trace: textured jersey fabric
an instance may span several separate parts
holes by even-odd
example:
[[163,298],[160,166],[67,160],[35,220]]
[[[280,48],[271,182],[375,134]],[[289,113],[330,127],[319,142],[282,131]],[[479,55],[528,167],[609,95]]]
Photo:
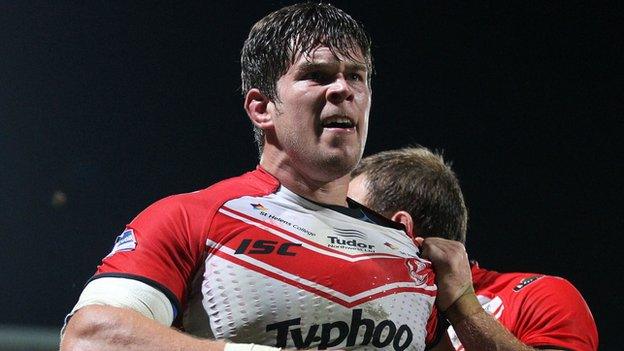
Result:
[[289,348],[336,348],[355,347],[364,349],[423,350],[436,290],[430,263],[419,258],[419,251],[405,232],[394,227],[370,223],[375,214],[362,209],[360,220],[307,200],[282,187],[273,176],[259,168],[239,177],[229,179],[197,192],[172,196],[159,201],[146,209],[129,224],[110,255],[103,260],[94,277],[115,276],[141,280],[163,291],[177,311],[176,324],[191,335]]
[[[597,329],[591,313],[583,298],[574,286],[565,279],[553,276],[529,273],[501,273],[480,268],[477,263],[473,261],[472,268],[473,281],[476,294],[484,309],[495,318],[522,342],[529,346],[543,348],[562,349],[578,351],[595,351],[598,347]],[[456,350],[464,350],[451,326],[448,333]]]

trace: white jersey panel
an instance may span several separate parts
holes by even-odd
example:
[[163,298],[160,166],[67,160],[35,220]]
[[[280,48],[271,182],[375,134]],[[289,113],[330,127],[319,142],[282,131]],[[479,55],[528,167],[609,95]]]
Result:
[[204,269],[196,275],[183,323],[186,331],[201,336],[289,348],[341,348],[407,350],[424,350],[427,322],[431,312],[435,295],[430,263],[418,257],[418,249],[403,231],[359,220],[308,201],[282,187],[277,193],[262,197],[242,197],[224,203],[215,219],[224,234],[219,242],[208,240]]

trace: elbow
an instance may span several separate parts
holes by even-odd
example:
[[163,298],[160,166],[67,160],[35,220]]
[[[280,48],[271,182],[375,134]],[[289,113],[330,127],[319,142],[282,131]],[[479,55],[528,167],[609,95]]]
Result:
[[114,340],[121,322],[121,318],[115,312],[116,308],[107,306],[90,305],[79,309],[70,319],[61,338],[60,351],[95,350],[101,350],[105,349],[104,345],[107,341]]

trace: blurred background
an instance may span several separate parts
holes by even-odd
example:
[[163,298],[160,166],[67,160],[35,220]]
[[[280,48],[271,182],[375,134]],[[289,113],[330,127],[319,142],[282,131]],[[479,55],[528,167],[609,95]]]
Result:
[[[63,318],[78,298],[81,289],[126,223],[151,202],[171,194],[196,190],[256,167],[257,157],[250,124],[243,111],[239,85],[239,51],[251,25],[267,13],[292,1],[90,2],[0,1],[0,282],[0,350],[53,350]],[[622,91],[615,65],[621,69],[622,41],[615,28],[622,20],[621,8],[584,2],[500,2],[469,5],[462,2],[430,1],[388,2],[338,1],[332,2],[363,22],[373,37],[376,73],[373,79],[373,104],[366,154],[417,143],[443,152],[460,177],[470,212],[467,251],[484,267],[500,271],[539,272],[566,277],[581,291],[597,320],[601,350],[622,349],[617,336],[622,310],[622,164]]]

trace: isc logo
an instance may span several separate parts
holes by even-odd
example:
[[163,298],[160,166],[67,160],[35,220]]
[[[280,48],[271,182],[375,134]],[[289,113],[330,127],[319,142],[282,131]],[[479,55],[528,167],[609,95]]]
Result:
[[277,249],[277,254],[287,256],[295,256],[296,253],[288,250],[292,247],[299,246],[303,245],[299,243],[286,242],[279,245],[277,241],[265,240],[258,240],[244,239],[236,250],[234,254],[271,254]]

